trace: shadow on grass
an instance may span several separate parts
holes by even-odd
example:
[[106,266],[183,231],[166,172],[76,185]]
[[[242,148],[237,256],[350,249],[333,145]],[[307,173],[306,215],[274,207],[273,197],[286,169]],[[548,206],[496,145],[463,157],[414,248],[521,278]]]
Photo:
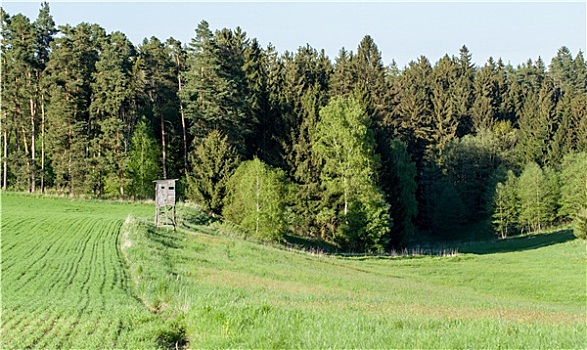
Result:
[[485,254],[502,253],[529,250],[567,242],[575,239],[572,229],[564,229],[553,232],[516,237],[498,240],[466,243],[458,246],[459,253]]
[[148,238],[168,248],[173,249],[179,249],[183,247],[177,239],[179,233],[167,227],[163,228],[157,228],[149,225],[146,232]]
[[283,238],[285,246],[289,248],[297,249],[301,250],[317,252],[321,252],[327,254],[335,254],[339,252],[336,246],[327,242],[320,240],[314,240],[285,234]]

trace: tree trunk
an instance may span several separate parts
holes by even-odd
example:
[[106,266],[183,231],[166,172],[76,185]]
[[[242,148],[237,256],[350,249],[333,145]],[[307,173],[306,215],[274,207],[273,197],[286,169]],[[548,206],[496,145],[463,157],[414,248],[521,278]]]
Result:
[[41,180],[40,178],[41,193],[44,193],[45,185],[45,143],[44,145],[45,139],[45,123],[44,102],[44,98],[45,97],[41,96]]
[[3,137],[4,141],[3,154],[3,172],[2,185],[2,189],[5,190],[7,189],[7,161],[8,141],[8,133],[5,125],[4,128],[4,133]]
[[167,179],[166,158],[166,147],[165,132],[164,115],[165,114],[161,113],[160,122],[161,120],[161,132],[162,152],[162,159],[163,175],[163,179]]
[[346,218],[348,211],[348,197],[347,180],[348,182],[346,175],[343,179],[344,185],[344,212],[345,218]]
[[36,192],[36,159],[35,152],[36,154],[35,145],[35,126],[36,106],[33,98],[30,99],[31,129],[31,167],[31,171],[30,175],[31,179],[31,185],[30,189],[32,193]]
[[[27,176],[28,188],[29,194],[31,191],[31,187],[32,189],[31,182],[31,163],[30,158],[27,158],[25,163],[26,165]],[[23,141],[25,156],[29,156],[30,154],[27,137],[26,136],[26,131],[24,126],[25,125],[21,126]]]
[[[181,102],[181,98],[180,99],[180,106],[179,104],[182,126],[182,130],[184,154],[184,173],[187,177],[188,172],[187,149],[187,136],[186,129],[185,116],[183,106]],[[177,70],[178,88],[178,92],[180,96],[182,91],[182,85],[180,68],[179,55],[177,55],[176,58]]]
[[255,232],[256,236],[258,236],[259,228],[260,214],[261,210],[260,205],[260,180],[258,174],[256,177],[256,186],[255,197],[256,197],[255,201],[256,209],[256,223]]

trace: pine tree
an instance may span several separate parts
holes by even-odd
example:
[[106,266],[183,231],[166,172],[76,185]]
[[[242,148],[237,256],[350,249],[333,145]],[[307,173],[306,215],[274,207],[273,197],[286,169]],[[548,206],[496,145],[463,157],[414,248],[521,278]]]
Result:
[[166,43],[169,48],[172,60],[175,67],[175,74],[177,82],[177,99],[180,101],[179,106],[179,111],[181,119],[183,162],[183,174],[187,175],[189,167],[188,166],[188,146],[189,142],[188,137],[188,130],[189,126],[186,119],[183,103],[181,100],[183,85],[182,76],[187,69],[187,52],[184,46],[182,46],[181,42],[172,38],[168,38]]
[[145,39],[139,48],[140,62],[140,69],[144,79],[144,91],[147,98],[147,106],[145,113],[151,120],[159,142],[161,146],[161,150],[163,178],[166,179],[170,176],[178,176],[178,171],[172,166],[170,156],[177,152],[170,148],[170,142],[177,133],[176,127],[178,124],[179,101],[177,92],[178,86],[176,70],[169,47],[154,36],[149,39]]
[[90,106],[90,117],[94,120],[92,133],[95,139],[93,143],[92,156],[94,165],[92,178],[95,187],[94,191],[97,196],[101,196],[105,185],[103,179],[108,179],[108,184],[110,191],[116,186],[119,197],[123,197],[125,180],[124,175],[125,150],[129,148],[125,141],[125,127],[131,127],[124,124],[126,114],[130,113],[131,102],[134,98],[132,91],[129,87],[131,78],[132,60],[135,56],[135,51],[133,46],[123,33],[115,32],[106,37],[103,43],[100,57],[97,62],[91,85],[92,91],[92,98]]
[[37,108],[38,104],[37,89],[38,83],[37,79],[36,44],[36,29],[29,19],[21,14],[16,14],[7,23],[6,53],[5,78],[10,84],[6,85],[2,92],[3,96],[3,106],[7,111],[4,127],[8,129],[8,133],[13,135],[13,148],[7,147],[7,153],[12,151],[12,155],[6,154],[10,159],[7,171],[12,174],[15,188],[21,190],[35,191],[36,177],[36,159],[35,141],[37,132],[38,116]]
[[226,187],[229,179],[236,169],[239,163],[239,157],[234,147],[230,146],[227,137],[222,135],[219,131],[213,131],[198,145],[197,145],[189,155],[192,172],[187,178],[188,184],[188,198],[200,204],[204,209],[217,215],[221,215],[226,192]]
[[95,135],[97,121],[90,113],[90,105],[92,93],[91,85],[102,45],[106,36],[104,29],[97,25],[82,23],[75,27],[67,26],[59,27],[63,35],[55,39],[53,47],[47,67],[47,89],[50,93],[50,99],[47,108],[46,120],[47,124],[47,142],[50,149],[51,167],[56,176],[55,183],[61,190],[66,191],[73,195],[89,192],[87,178],[90,173],[91,142]]
[[57,32],[54,21],[50,13],[49,3],[43,2],[37,18],[34,24],[37,31],[37,54],[36,52],[37,64],[38,96],[38,101],[41,119],[39,127],[41,147],[40,172],[40,183],[41,191],[44,192],[45,188],[46,173],[45,130],[45,113],[48,93],[45,79],[46,75],[46,69],[50,55],[50,44],[54,41],[54,37]]

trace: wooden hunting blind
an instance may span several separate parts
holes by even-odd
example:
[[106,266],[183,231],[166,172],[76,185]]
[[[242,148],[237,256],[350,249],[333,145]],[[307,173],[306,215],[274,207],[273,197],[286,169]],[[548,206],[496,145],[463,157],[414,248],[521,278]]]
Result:
[[178,179],[171,179],[167,180],[158,180],[154,181],[155,185],[155,227],[172,225],[174,230],[176,229],[176,221],[175,198],[176,198],[175,191],[175,181]]

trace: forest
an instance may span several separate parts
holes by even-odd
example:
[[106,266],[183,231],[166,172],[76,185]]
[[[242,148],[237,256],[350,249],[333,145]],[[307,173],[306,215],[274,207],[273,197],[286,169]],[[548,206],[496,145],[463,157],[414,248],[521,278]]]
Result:
[[421,55],[402,68],[384,64],[374,39],[366,35],[352,52],[343,47],[332,61],[324,52],[307,45],[294,52],[278,53],[273,46],[263,47],[240,28],[212,31],[206,21],[200,22],[190,43],[152,37],[135,46],[122,32],[107,33],[99,24],[55,25],[47,3],[43,3],[35,20],[1,11],[1,189],[94,198],[140,200],[153,198],[153,179],[179,179],[180,197],[198,204],[203,210],[261,240],[281,240],[285,235],[329,244],[345,252],[380,252],[404,246],[419,236],[441,240],[460,239],[471,229],[503,238],[575,221],[585,235],[587,220],[587,68],[582,51],[574,54],[562,46],[548,65],[539,57],[514,67],[494,57],[477,66],[466,46],[434,63]]

